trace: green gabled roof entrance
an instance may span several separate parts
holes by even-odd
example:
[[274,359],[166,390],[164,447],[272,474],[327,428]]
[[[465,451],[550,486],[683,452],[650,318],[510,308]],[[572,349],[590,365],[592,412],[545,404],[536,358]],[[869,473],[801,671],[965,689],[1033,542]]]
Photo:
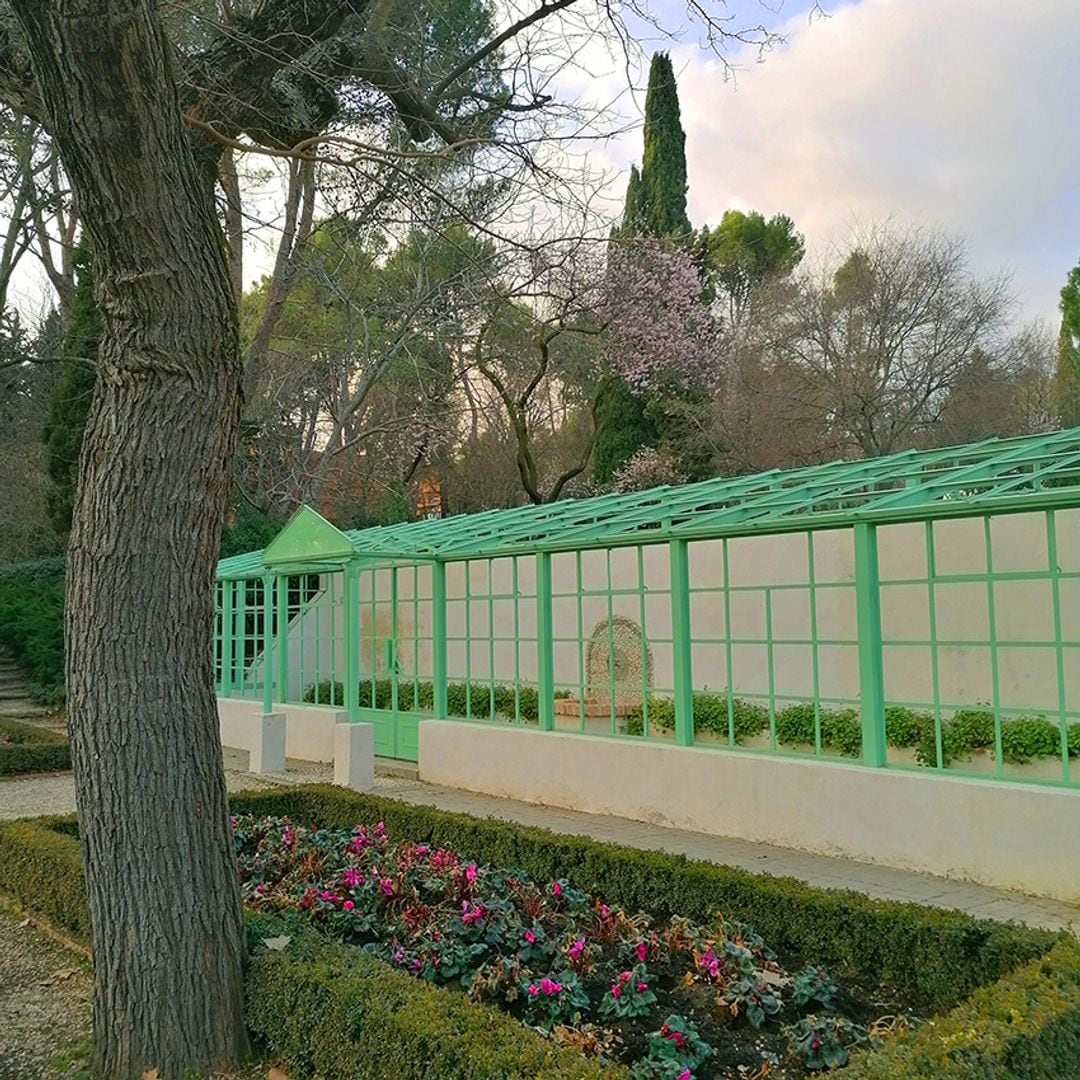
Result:
[[353,559],[355,552],[349,537],[309,507],[301,506],[270,545],[262,553],[261,564],[268,568],[286,567],[297,564],[342,563]]
[[222,560],[217,571],[221,578],[255,577],[265,567],[304,562],[344,562],[353,557],[388,562],[448,561],[528,553],[659,542],[670,539],[706,539],[842,527],[860,523],[885,523],[1080,506],[1080,427],[1040,435],[986,440],[972,444],[741,476],[716,478],[689,485],[483,512],[341,533],[309,508],[301,509],[264,553],[255,552]]

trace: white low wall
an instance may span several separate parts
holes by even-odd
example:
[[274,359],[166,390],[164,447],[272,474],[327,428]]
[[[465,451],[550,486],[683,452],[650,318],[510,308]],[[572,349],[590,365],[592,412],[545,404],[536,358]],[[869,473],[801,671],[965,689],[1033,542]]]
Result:
[[966,880],[1080,903],[1080,791],[958,778],[766,756],[445,721],[429,720],[419,724],[419,776],[424,781],[528,802],[621,817]]
[[[335,759],[335,728],[340,710],[334,708],[275,703],[273,709],[274,714],[284,714],[286,719],[286,756],[301,760],[330,763]],[[218,708],[222,745],[250,751],[252,734],[251,717],[262,715],[262,705],[249,699],[231,699],[218,697]]]

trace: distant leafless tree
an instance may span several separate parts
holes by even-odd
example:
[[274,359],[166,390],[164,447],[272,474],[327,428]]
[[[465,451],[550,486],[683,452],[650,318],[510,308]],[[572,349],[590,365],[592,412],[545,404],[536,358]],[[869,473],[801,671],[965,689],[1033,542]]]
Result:
[[870,458],[919,443],[935,424],[951,389],[967,374],[977,350],[993,356],[1012,302],[1006,277],[978,277],[971,270],[963,241],[923,229],[903,231],[880,225],[857,234],[843,263],[803,277],[792,295],[790,306],[777,327],[774,342],[775,358],[794,364],[803,377],[799,396],[802,406],[819,413],[835,444]]

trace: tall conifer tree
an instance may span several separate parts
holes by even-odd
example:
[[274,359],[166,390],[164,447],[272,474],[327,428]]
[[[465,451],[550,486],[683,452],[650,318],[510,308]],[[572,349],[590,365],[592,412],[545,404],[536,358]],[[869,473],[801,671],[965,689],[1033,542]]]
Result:
[[685,240],[690,237],[692,230],[686,209],[688,184],[685,148],[685,133],[682,126],[676,79],[669,54],[657,52],[652,59],[645,102],[644,147],[640,180],[640,231],[651,235]]
[[[651,62],[645,103],[644,144],[641,170],[631,165],[622,225],[613,234],[622,237],[644,236],[667,237],[683,243],[691,241],[693,230],[686,212],[687,174],[684,131],[682,127],[676,79],[669,55],[657,52]],[[600,401],[597,418],[599,425],[594,451],[594,480],[607,485],[621,466],[641,448],[655,444],[660,436],[660,424],[644,397],[634,393],[624,380],[613,376]]]

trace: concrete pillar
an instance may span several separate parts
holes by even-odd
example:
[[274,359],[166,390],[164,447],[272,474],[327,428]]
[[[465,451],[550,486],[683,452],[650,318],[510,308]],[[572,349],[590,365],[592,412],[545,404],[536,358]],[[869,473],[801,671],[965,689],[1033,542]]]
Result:
[[374,724],[361,722],[349,723],[347,713],[339,713],[335,731],[334,784],[360,792],[371,791],[374,787]]
[[264,713],[253,716],[250,752],[249,771],[256,774],[276,774],[285,772],[286,718],[285,713]]

